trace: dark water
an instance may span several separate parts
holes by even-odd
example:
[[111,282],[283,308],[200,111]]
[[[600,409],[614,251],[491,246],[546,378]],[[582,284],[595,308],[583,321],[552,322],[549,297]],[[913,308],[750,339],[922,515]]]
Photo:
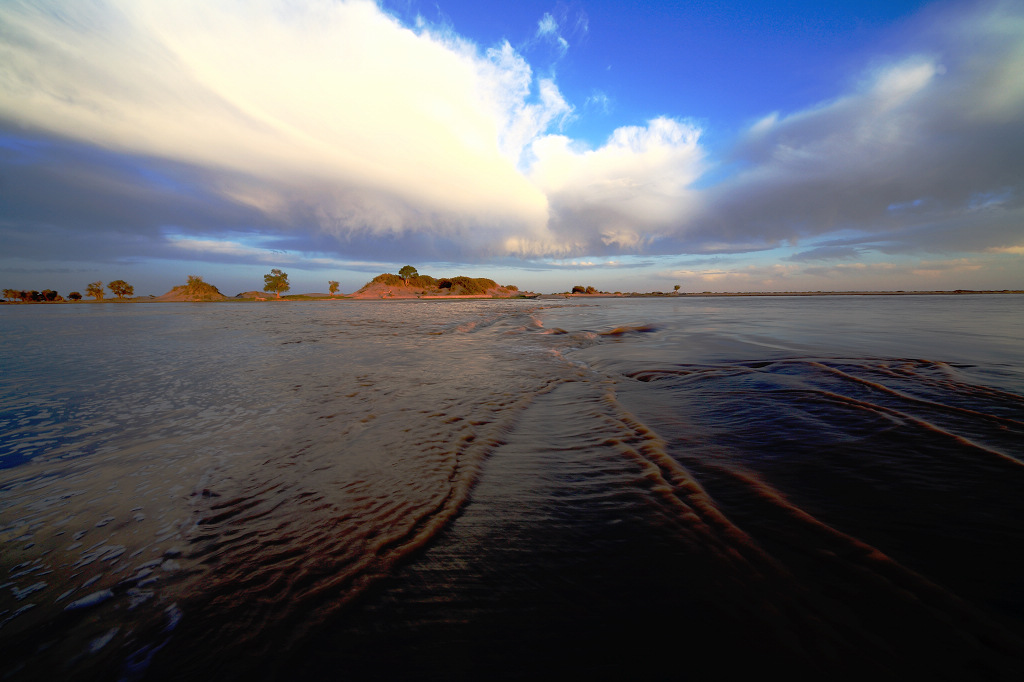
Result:
[[7,306],[0,309],[0,673],[11,679],[510,679],[557,675],[596,679],[729,678],[778,672],[800,679],[1020,679],[1024,661],[1024,296],[857,297],[267,304]]

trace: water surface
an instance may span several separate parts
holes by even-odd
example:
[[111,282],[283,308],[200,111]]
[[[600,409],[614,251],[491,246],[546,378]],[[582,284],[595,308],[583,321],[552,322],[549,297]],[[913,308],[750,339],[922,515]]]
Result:
[[795,676],[1017,679],[1024,653],[1024,361],[1022,296],[596,299],[567,301],[337,302],[290,304],[124,304],[2,307],[0,349],[0,661],[11,678],[172,679],[187,673],[239,679],[517,679],[550,671],[599,678],[646,677],[675,669],[696,674],[760,673],[777,668]]

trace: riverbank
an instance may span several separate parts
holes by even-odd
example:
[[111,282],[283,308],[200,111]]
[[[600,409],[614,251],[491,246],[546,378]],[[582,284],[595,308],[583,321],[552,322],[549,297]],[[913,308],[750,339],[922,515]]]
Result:
[[[423,294],[404,288],[381,286],[368,290],[347,294],[333,295],[316,293],[289,295],[278,298],[271,294],[256,297],[240,295],[219,300],[214,302],[279,302],[377,300],[440,300],[537,299],[541,300],[635,298],[766,297],[868,296],[923,296],[1024,294],[1024,290],[940,290],[918,291],[826,291],[802,292],[649,292],[582,294],[577,293],[539,294],[501,288],[481,294]],[[119,304],[157,302],[163,303],[196,302],[164,295],[159,297],[153,296],[141,296],[128,299],[113,299],[69,301],[0,301],[0,305],[30,305],[99,304],[114,303]]]

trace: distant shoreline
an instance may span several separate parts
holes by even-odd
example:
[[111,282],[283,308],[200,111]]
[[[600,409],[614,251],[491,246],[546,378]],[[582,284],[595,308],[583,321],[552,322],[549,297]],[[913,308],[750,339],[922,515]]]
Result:
[[498,297],[485,295],[427,295],[415,297],[372,298],[349,295],[323,296],[316,294],[303,294],[278,298],[272,297],[263,300],[232,297],[217,301],[177,301],[159,300],[155,297],[134,297],[130,299],[117,299],[66,301],[0,301],[0,305],[51,305],[82,304],[173,303],[251,303],[341,301],[409,301],[423,300],[430,301],[459,300],[553,300],[627,298],[708,298],[731,297],[809,297],[832,296],[915,296],[1024,294],[1024,290],[956,290],[898,291],[826,291],[804,292],[666,292],[608,294],[604,293],[590,294],[568,293],[546,294],[521,294],[517,296]]
[[811,292],[728,292],[719,293],[713,292],[665,294],[667,296],[700,297],[741,296],[895,296],[918,295],[947,295],[990,294],[1023,294],[1024,290],[963,290],[941,291],[845,291]]
[[945,291],[935,290],[933,291],[826,291],[804,292],[704,292],[694,293],[688,292],[608,294],[604,293],[596,294],[542,294],[537,297],[544,300],[556,299],[582,299],[605,298],[688,298],[711,297],[803,297],[826,296],[918,296],[941,295],[986,295],[1009,294],[1024,294],[1024,290],[957,290]]

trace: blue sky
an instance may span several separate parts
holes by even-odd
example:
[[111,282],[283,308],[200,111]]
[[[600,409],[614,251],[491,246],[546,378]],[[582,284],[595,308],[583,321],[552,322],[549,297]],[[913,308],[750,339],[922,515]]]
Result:
[[496,4],[447,1],[153,0],[3,0],[0,11],[0,287],[82,291],[91,280],[127,279],[139,293],[161,294],[196,273],[229,294],[262,287],[262,275],[277,266],[289,273],[294,291],[325,291],[329,278],[352,292],[373,276],[409,263],[428,274],[486,276],[544,293],[583,284],[614,291],[775,291],[1024,288],[1024,10],[1019,2],[524,2]]

